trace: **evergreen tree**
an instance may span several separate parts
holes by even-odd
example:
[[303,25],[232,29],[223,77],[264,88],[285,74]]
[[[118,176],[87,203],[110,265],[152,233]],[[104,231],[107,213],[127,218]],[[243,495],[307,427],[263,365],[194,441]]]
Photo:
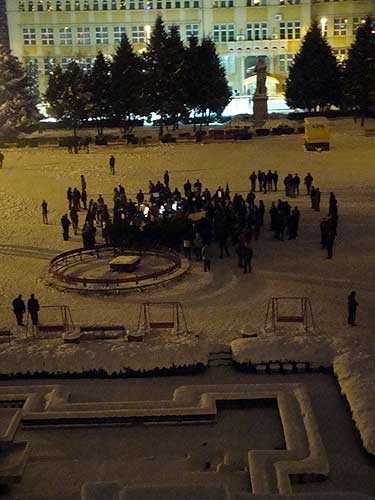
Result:
[[189,108],[193,110],[201,116],[201,123],[209,120],[211,113],[221,114],[224,109],[230,100],[231,93],[226,79],[225,72],[220,62],[219,57],[216,52],[216,47],[213,41],[209,38],[203,38],[201,45],[198,45],[197,39],[191,38],[186,58],[187,62],[187,66],[186,70],[189,74],[189,78],[187,86],[187,101]]
[[323,109],[331,105],[339,105],[341,93],[340,90],[340,73],[336,59],[332,52],[331,48],[325,39],[322,35],[317,23],[313,23],[302,42],[300,50],[296,55],[286,83],[286,101],[289,107],[311,110]]
[[170,109],[169,102],[171,98],[171,81],[175,76],[175,65],[171,58],[172,52],[169,48],[168,36],[165,29],[161,16],[157,16],[145,57],[146,64],[147,78],[146,84],[149,110],[160,114],[160,122],[159,135],[162,136],[165,122]]
[[111,67],[111,72],[112,78],[110,90],[110,100],[113,114],[125,133],[131,125],[130,120],[137,115],[142,115],[145,106],[144,99],[144,84],[143,61],[133,50],[128,38],[125,34],[116,50]]
[[20,63],[18,59],[2,46],[0,48],[0,135],[7,136],[18,135],[18,133],[30,131],[37,123],[39,119],[39,113],[36,107],[35,99],[30,89],[30,82],[25,69]]
[[168,84],[169,100],[167,101],[166,112],[177,128],[179,119],[180,119],[188,114],[186,104],[187,75],[185,69],[186,50],[179,34],[177,26],[173,25],[171,28],[170,34],[167,38],[166,50],[170,55],[170,77],[167,83]]
[[90,81],[91,100],[92,108],[92,117],[95,119],[97,128],[98,134],[103,134],[103,120],[110,116],[110,94],[109,90],[111,87],[111,78],[110,65],[106,60],[101,51],[99,50],[89,77]]
[[75,137],[77,134],[77,130],[88,117],[92,110],[89,80],[80,67],[75,61],[71,61],[63,73],[59,66],[55,67],[49,79],[47,89],[45,94],[45,98],[48,103],[48,110],[51,115],[57,119],[65,121],[73,129]]
[[354,108],[355,113],[359,110],[361,117],[361,124],[363,127],[366,114],[368,113],[370,107],[375,101],[375,43],[374,24],[369,16],[365,22],[358,27],[356,34],[356,38],[350,49],[344,71],[344,91],[346,99],[350,106]]

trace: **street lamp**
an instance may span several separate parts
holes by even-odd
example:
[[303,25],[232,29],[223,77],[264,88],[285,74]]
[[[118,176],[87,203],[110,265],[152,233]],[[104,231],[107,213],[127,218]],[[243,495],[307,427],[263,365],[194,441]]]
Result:
[[146,41],[149,41],[150,40],[151,32],[151,26],[149,25],[145,25],[144,28],[145,33],[146,37]]

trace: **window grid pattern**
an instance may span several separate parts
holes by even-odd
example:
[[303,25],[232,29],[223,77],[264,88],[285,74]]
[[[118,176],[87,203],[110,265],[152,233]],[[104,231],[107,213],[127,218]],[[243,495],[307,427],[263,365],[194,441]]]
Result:
[[293,21],[289,22],[281,22],[280,25],[280,39],[300,39],[301,35],[301,25],[300,21]]
[[186,37],[187,39],[193,36],[196,37],[200,36],[199,35],[199,25],[197,24],[187,24],[185,29],[186,31]]
[[249,23],[251,24],[247,24],[247,39],[250,40],[263,40],[268,38],[268,24],[266,23]]
[[145,41],[145,37],[144,26],[132,26],[132,41],[135,43],[144,43]]
[[125,26],[116,26],[118,27],[113,27],[113,43],[116,44],[120,44],[122,39],[125,35],[126,34],[126,30]]
[[221,24],[219,25],[214,25],[213,28],[213,38],[214,42],[218,43],[223,42],[234,41],[234,24]]
[[54,32],[53,28],[47,27],[43,28],[41,28],[41,39],[42,45],[53,45],[54,43]]
[[72,43],[72,32],[71,28],[67,27],[65,27],[59,29],[59,40],[61,45],[71,45]]
[[96,27],[95,30],[95,43],[98,44],[108,44],[108,27],[104,27],[103,26],[99,27]]
[[36,30],[33,28],[23,28],[23,44],[26,45],[36,45]]
[[340,18],[334,18],[334,36],[345,36],[347,33],[347,19],[343,17],[338,17]]
[[88,27],[78,27],[77,30],[77,44],[80,45],[85,45],[90,44],[90,28]]
[[279,56],[279,67],[280,73],[288,73],[289,70],[293,63],[294,58],[294,54],[282,54],[280,55]]

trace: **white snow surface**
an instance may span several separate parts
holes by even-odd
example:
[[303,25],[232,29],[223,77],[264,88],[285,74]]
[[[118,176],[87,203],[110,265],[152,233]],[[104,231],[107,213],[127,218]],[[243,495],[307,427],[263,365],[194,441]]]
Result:
[[[367,450],[374,454],[375,376],[374,348],[375,304],[375,171],[374,138],[364,136],[364,130],[349,120],[337,120],[331,151],[322,153],[304,151],[302,135],[256,138],[250,141],[214,144],[174,144],[139,147],[92,147],[90,154],[69,155],[66,150],[48,147],[4,150],[5,160],[0,175],[0,329],[13,327],[15,321],[9,304],[21,292],[26,300],[33,291],[42,305],[69,305],[76,324],[125,324],[130,331],[136,328],[138,307],[142,301],[175,300],[182,302],[190,331],[199,334],[201,342],[228,343],[239,337],[241,329],[262,332],[267,304],[271,296],[306,296],[310,298],[320,334],[314,337],[297,337],[288,348],[286,337],[264,338],[254,359],[268,361],[287,359],[291,348],[297,360],[333,365],[341,386],[347,397]],[[228,182],[232,194],[239,192],[246,196],[251,170],[279,170],[281,190],[283,175],[298,172],[302,178],[310,171],[322,192],[321,213],[312,211],[306,194],[289,201],[301,210],[300,232],[298,240],[280,242],[273,240],[268,228],[268,215],[259,241],[254,242],[253,274],[245,276],[238,268],[233,248],[231,258],[213,259],[211,273],[203,273],[200,263],[194,263],[185,278],[165,288],[124,296],[85,296],[59,291],[46,285],[45,275],[49,260],[57,253],[82,246],[80,236],[73,236],[67,243],[62,240],[60,218],[67,210],[66,191],[69,186],[80,188],[80,173],[86,176],[89,198],[97,198],[100,193],[111,206],[113,188],[121,182],[132,199],[140,188],[147,192],[148,180],[162,179],[164,169],[169,169],[172,189],[177,185],[180,190],[188,177],[192,183],[197,178],[212,191]],[[166,353],[183,351],[183,346],[150,347],[150,355],[141,355],[144,344],[119,347],[104,343],[100,359],[114,371],[124,364],[124,350],[129,349],[129,365],[148,368],[151,357],[154,365],[172,364],[176,358]],[[28,358],[43,359],[45,366],[58,368],[58,356],[67,359],[74,369],[90,366],[91,347],[56,345],[52,342],[31,342],[27,344]],[[329,191],[334,191],[338,200],[339,224],[333,259],[328,261],[320,247],[319,224],[321,217],[327,215]],[[9,347],[2,345],[1,371],[18,372],[18,353],[24,343],[18,342]],[[359,303],[357,330],[346,326],[346,298],[352,289],[356,290]],[[271,202],[286,198],[281,192],[257,195],[256,202],[263,198],[268,212]],[[41,204],[44,198],[48,201],[50,225],[42,225]],[[116,176],[109,175],[108,160],[110,154],[116,155]],[[186,353],[186,362],[200,358],[202,350]]]

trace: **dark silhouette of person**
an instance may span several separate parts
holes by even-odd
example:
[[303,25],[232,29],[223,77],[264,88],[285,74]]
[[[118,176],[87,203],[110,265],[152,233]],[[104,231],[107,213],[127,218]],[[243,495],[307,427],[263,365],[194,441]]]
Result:
[[61,224],[63,231],[63,237],[64,241],[70,240],[69,239],[69,228],[71,224],[70,219],[69,221],[68,217],[66,213],[61,219]]
[[42,216],[43,224],[48,224],[48,205],[46,201],[44,199],[41,205],[42,211]]
[[27,304],[27,308],[31,318],[32,323],[33,327],[38,325],[38,312],[40,308],[38,300],[36,299],[34,294],[31,294]]
[[348,297],[348,324],[352,326],[357,326],[355,322],[356,316],[356,310],[359,304],[356,299],[356,292],[352,291]]
[[116,161],[114,156],[112,154],[109,159],[109,161],[110,171],[112,175],[115,175],[115,163]]
[[24,326],[23,321],[23,316],[25,312],[26,308],[25,309],[25,304],[22,298],[22,297],[21,293],[16,299],[14,299],[12,303],[13,311],[16,317],[17,323],[20,326]]

